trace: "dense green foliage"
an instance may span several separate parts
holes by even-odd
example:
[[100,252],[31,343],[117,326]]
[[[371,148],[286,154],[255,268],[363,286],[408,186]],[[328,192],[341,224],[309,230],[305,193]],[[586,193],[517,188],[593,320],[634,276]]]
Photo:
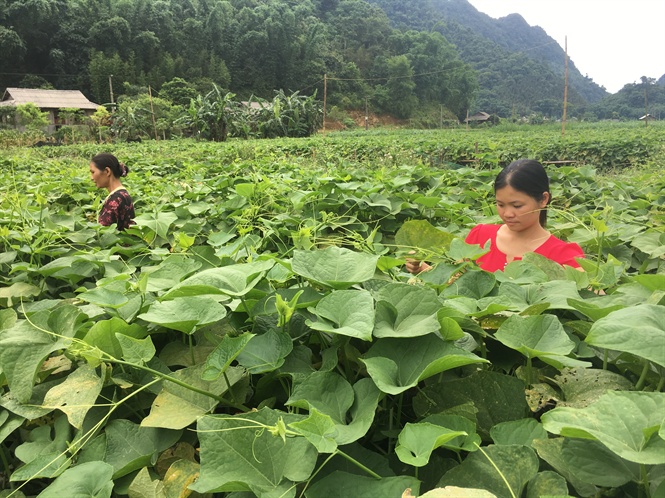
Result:
[[[421,0],[407,3],[393,0],[313,0],[304,2],[237,0],[202,2],[149,0],[100,2],[1,0],[0,5],[0,50],[3,60],[0,88],[12,86],[81,89],[94,101],[104,105],[111,101],[109,78],[111,74],[116,98],[146,92],[148,86],[172,103],[187,107],[190,99],[211,92],[213,84],[244,99],[254,96],[270,100],[276,91],[324,95],[324,74],[328,76],[327,95],[330,106],[359,109],[369,102],[372,111],[404,118],[438,112],[441,105],[462,120],[468,111],[480,110],[507,118],[534,114],[553,119],[561,118],[564,51],[541,28],[529,26],[518,14],[497,20],[479,12],[465,0],[445,1]],[[637,118],[645,107],[629,86],[608,101],[606,92],[589,78],[581,75],[571,60],[568,116],[588,119]],[[652,89],[652,115],[662,112],[662,87]]]
[[[663,168],[662,131],[654,128],[584,128],[569,130],[565,141],[546,128],[524,132],[413,132],[216,143],[187,140],[126,144],[112,149],[132,170],[125,183],[136,200],[137,224],[122,234],[94,222],[103,196],[89,182],[86,162],[99,151],[96,145],[0,150],[0,284],[0,484],[13,496],[62,497],[80,489],[80,496],[115,497],[225,496],[229,498],[382,496],[400,498],[408,487],[417,497],[436,487],[478,488],[495,497],[568,496],[657,496],[665,490],[664,357],[665,316],[665,176],[653,173],[646,182],[631,169],[619,176],[601,176],[596,169],[626,166]],[[549,166],[553,197],[548,224],[553,233],[581,244],[586,254],[582,273],[531,254],[494,275],[480,270],[472,262],[483,250],[461,239],[476,222],[498,222],[491,189],[497,170],[517,153],[552,161],[555,148],[576,166]],[[414,248],[437,266],[417,279],[401,270],[406,253]]]
[[640,83],[627,84],[616,94],[609,96],[591,107],[591,114],[601,119],[615,119],[624,118],[637,119],[648,114],[659,120],[665,117],[665,84],[657,84],[653,78],[643,77]]
[[[382,9],[359,0],[297,2],[240,0],[205,2],[147,0],[136,2],[115,1],[78,3],[70,0],[37,3],[23,0],[3,0],[0,4],[0,46],[4,59],[0,87],[19,85],[23,74],[38,73],[44,83],[60,88],[81,88],[99,104],[111,102],[109,75],[113,76],[115,95],[130,94],[138,87],[150,86],[157,90],[178,76],[192,83],[199,94],[204,95],[212,89],[212,83],[245,99],[252,95],[271,99],[275,90],[323,95],[325,73],[330,77],[329,100],[331,105],[358,106],[368,98],[376,111],[391,111],[395,104],[404,101],[410,114],[418,105],[436,104],[449,107],[461,118],[470,104],[475,83],[473,72],[461,62],[454,48],[438,33],[402,33],[391,28]],[[22,84],[36,84],[33,77]],[[414,77],[424,72],[430,73],[427,77]]]

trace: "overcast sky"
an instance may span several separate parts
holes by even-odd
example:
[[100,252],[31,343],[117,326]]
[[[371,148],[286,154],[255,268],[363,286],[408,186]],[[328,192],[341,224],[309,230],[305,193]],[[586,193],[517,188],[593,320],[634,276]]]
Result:
[[628,83],[639,82],[642,76],[660,78],[665,72],[665,0],[468,0],[477,9],[495,18],[502,17],[511,13],[519,13],[531,26],[540,26],[563,48],[566,35],[568,44],[568,54],[582,75],[587,75],[611,93],[615,93]]

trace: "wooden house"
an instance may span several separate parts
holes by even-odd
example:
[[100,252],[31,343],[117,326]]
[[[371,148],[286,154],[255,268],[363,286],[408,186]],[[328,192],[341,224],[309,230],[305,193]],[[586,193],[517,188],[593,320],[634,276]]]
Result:
[[49,123],[47,132],[52,133],[62,125],[65,124],[64,120],[60,115],[60,109],[78,109],[82,111],[85,116],[91,116],[97,109],[100,106],[90,101],[78,90],[52,90],[17,88],[7,88],[2,96],[0,102],[0,106],[17,106],[22,104],[31,103],[35,104],[42,112],[47,112]]
[[478,124],[486,122],[490,119],[490,114],[489,114],[485,112],[478,112],[468,117],[465,121],[465,122],[470,123],[478,123]]

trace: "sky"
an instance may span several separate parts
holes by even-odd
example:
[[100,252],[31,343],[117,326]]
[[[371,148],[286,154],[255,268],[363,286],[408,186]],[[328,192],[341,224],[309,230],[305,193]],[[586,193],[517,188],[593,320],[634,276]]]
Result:
[[563,48],[567,37],[568,55],[582,75],[588,76],[611,93],[617,93],[625,84],[639,82],[642,76],[659,79],[665,72],[665,0],[468,0],[476,9],[494,18],[503,17],[512,13],[519,13],[531,26],[540,26]]

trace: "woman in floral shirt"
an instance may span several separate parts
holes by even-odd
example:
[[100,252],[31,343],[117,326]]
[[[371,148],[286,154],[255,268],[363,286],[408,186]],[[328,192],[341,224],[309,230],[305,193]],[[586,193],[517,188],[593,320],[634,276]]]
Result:
[[120,178],[127,176],[129,169],[112,154],[102,153],[93,157],[89,165],[91,177],[97,188],[106,188],[109,193],[104,202],[98,218],[99,223],[105,227],[115,223],[118,230],[124,230],[132,224],[135,215],[133,203],[131,196],[121,183]]

